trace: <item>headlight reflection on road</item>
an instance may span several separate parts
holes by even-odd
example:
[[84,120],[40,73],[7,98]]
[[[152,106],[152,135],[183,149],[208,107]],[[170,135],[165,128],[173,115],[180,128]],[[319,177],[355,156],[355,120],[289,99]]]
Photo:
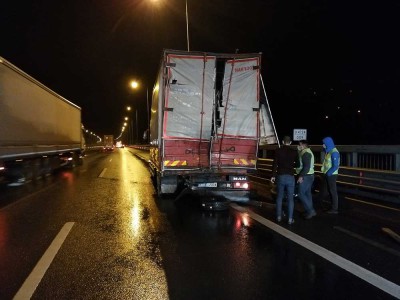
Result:
[[124,247],[126,261],[130,264],[123,272],[123,281],[117,284],[123,286],[134,293],[134,297],[122,297],[116,293],[117,298],[132,299],[169,299],[168,286],[164,269],[160,264],[162,260],[160,251],[152,238],[149,238],[152,233],[152,229],[149,223],[149,214],[143,188],[138,182],[142,182],[137,170],[130,151],[119,151],[121,160],[120,176],[121,180],[121,191],[122,201],[121,206],[123,218],[123,234],[121,234],[121,242]]
[[250,218],[248,214],[246,213],[244,213],[237,217],[235,225],[236,229],[240,229],[242,227],[249,227],[250,225]]
[[128,152],[123,151],[121,154],[122,177],[123,181],[123,186],[124,192],[128,197],[126,198],[129,206],[130,207],[129,212],[130,224],[129,222],[131,234],[135,237],[137,237],[140,231],[141,220],[140,213],[140,203],[138,194],[135,193],[131,183],[131,181],[127,156]]
[[136,197],[132,197],[134,198],[132,202],[133,206],[131,209],[131,228],[132,232],[135,237],[138,235],[140,228],[140,210],[139,208],[137,196]]

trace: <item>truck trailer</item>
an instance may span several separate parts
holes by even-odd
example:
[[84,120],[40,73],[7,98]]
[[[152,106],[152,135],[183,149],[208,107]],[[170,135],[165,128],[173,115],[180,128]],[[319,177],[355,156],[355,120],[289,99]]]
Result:
[[81,108],[59,95],[0,56],[0,179],[6,180],[15,185],[22,184],[25,180],[50,173],[53,169],[67,164],[72,165],[81,162],[80,157],[85,147],[81,121]]
[[106,151],[113,151],[114,149],[114,139],[113,135],[104,135],[104,143],[103,150]]
[[193,192],[214,198],[235,201],[249,201],[250,183],[247,175],[256,170],[258,147],[261,140],[265,143],[276,143],[276,134],[270,113],[260,99],[260,77],[261,53],[239,54],[223,54],[204,52],[164,50],[156,82],[152,94],[150,129],[150,170],[158,195],[175,194],[179,197],[180,193]]

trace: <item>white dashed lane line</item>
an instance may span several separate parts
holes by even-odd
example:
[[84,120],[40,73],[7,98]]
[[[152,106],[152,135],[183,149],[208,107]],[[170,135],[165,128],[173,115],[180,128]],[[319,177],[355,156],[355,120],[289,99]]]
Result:
[[104,168],[103,170],[98,177],[100,178],[104,177],[105,174],[107,170],[107,168]]
[[13,299],[15,300],[30,299],[32,296],[43,277],[48,268],[67,237],[75,222],[67,222],[62,228],[49,247],[43,255],[32,271],[23,284]]

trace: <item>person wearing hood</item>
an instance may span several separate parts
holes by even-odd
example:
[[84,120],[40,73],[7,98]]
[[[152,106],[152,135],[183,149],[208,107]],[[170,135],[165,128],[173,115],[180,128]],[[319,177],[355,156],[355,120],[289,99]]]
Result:
[[323,142],[323,147],[325,152],[325,156],[322,165],[321,169],[322,175],[321,200],[325,198],[329,192],[331,198],[332,206],[327,212],[331,214],[338,214],[338,199],[337,188],[336,184],[340,162],[340,153],[336,148],[333,139],[330,137],[326,137],[322,140]]

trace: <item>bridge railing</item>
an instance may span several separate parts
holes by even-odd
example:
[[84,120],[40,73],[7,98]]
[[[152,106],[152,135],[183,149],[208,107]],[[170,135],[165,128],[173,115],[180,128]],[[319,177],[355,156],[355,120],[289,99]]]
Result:
[[[400,172],[400,145],[340,145],[336,146],[340,153],[341,157],[341,165],[349,167],[391,171]],[[259,157],[266,158],[273,158],[275,150],[278,146],[276,145],[267,145],[259,147]],[[314,153],[316,160],[316,162],[321,163],[325,154],[321,145],[311,145],[310,148]]]
[[[400,203],[400,146],[351,146],[347,145],[341,146],[337,146],[341,156],[341,165],[338,180],[339,189],[349,193],[369,197],[374,199]],[[261,175],[266,176],[271,176],[274,153],[277,145],[260,146],[260,158],[258,159],[257,168]],[[317,181],[320,174],[321,163],[325,154],[324,153],[322,146],[310,146],[315,156]]]

